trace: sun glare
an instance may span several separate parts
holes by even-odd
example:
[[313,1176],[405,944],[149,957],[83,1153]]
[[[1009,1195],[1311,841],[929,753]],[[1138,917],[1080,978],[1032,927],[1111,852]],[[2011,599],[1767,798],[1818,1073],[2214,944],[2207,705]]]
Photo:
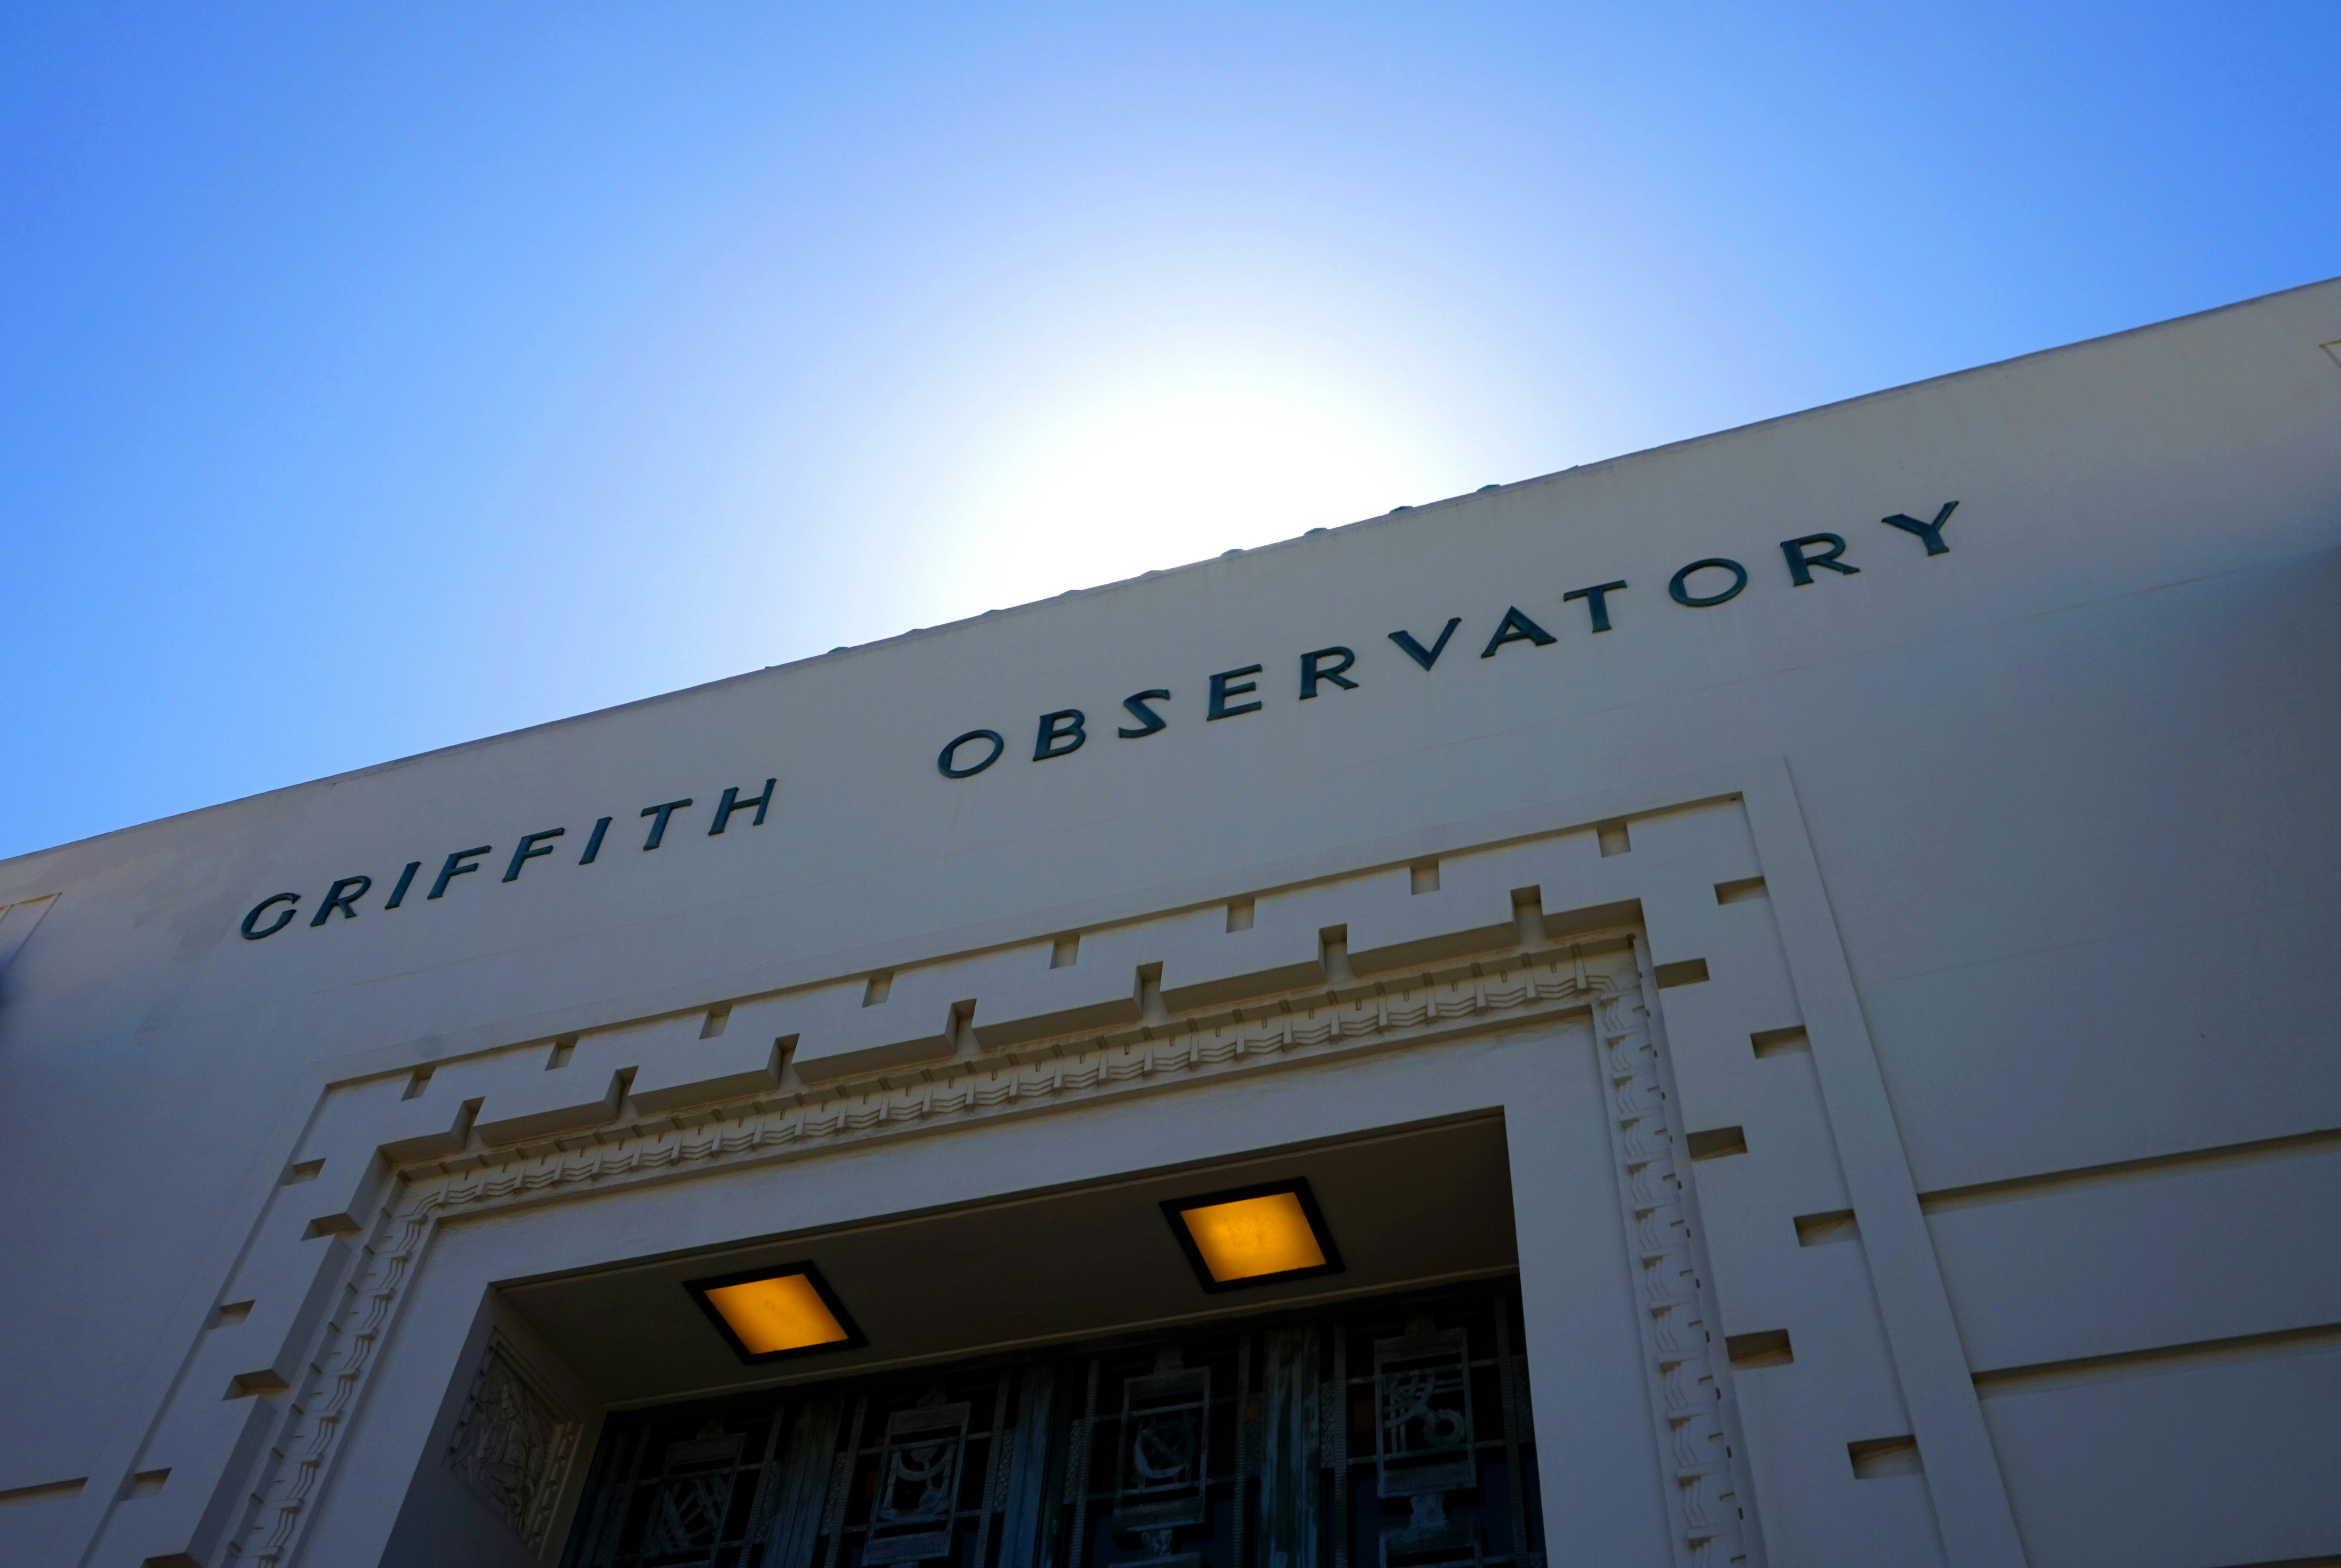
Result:
[[1434,467],[1396,420],[1328,389],[1237,373],[1121,390],[1041,422],[975,487],[963,584],[986,597],[980,609],[1021,602],[1071,588],[1091,586],[1387,512],[1393,505],[1423,500]]

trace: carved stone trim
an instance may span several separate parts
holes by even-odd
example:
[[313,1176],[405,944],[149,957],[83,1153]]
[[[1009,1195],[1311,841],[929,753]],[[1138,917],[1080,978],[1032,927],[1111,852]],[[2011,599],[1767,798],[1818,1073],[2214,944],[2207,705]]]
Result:
[[597,1130],[564,1140],[556,1152],[485,1151],[411,1166],[403,1174],[414,1194],[435,1193],[443,1209],[529,1200],[569,1186],[761,1154],[769,1158],[877,1136],[898,1135],[1047,1108],[1111,1094],[1168,1088],[1279,1061],[1297,1061],[1376,1047],[1410,1046],[1488,1027],[1514,1027],[1539,1017],[1584,1011],[1593,994],[1618,982],[1574,948],[1521,956],[1492,973],[1411,990],[1310,1007],[1263,1022],[1234,1023],[1169,1039],[1111,1044],[1028,1065],[971,1064],[958,1071],[938,1067],[922,1082],[897,1087],[887,1082],[798,1105],[756,1101],[714,1110],[686,1128],[661,1119]]
[[443,1460],[489,1505],[533,1553],[543,1553],[558,1501],[580,1438],[582,1423],[567,1417],[500,1335],[492,1333]]
[[1712,1300],[1695,1253],[1679,1140],[1641,977],[1629,969],[1623,986],[1596,1002],[1593,1016],[1627,1240],[1639,1277],[1639,1323],[1676,1563],[1679,1568],[1721,1568],[1749,1563],[1751,1537],[1739,1505],[1748,1477],[1731,1453],[1723,1403],[1728,1396],[1728,1369],[1714,1352]]
[[308,1512],[423,1250],[443,1217],[559,1197],[567,1189],[628,1185],[811,1155],[846,1143],[921,1133],[1114,1095],[1147,1092],[1294,1061],[1418,1045],[1583,1012],[1624,989],[1639,997],[1631,956],[1621,948],[1592,956],[1575,946],[1482,962],[1491,972],[1313,1007],[1263,1020],[1233,1020],[1170,1039],[1109,1044],[1021,1067],[974,1062],[900,1088],[882,1084],[809,1104],[744,1103],[689,1128],[643,1123],[585,1136],[591,1146],[546,1155],[522,1150],[479,1154],[404,1167],[355,1267],[344,1310],[329,1324],[285,1430],[252,1489],[255,1507],[240,1536],[239,1561],[276,1568],[297,1560]]

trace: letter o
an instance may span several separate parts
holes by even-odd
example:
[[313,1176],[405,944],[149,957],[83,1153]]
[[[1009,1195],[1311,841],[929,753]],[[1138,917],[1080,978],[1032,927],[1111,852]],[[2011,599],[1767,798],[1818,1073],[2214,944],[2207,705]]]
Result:
[[[998,759],[1004,750],[1004,738],[998,732],[985,728],[964,733],[949,742],[938,755],[937,767],[946,779],[963,779],[981,772]],[[964,745],[977,740],[988,740],[991,749],[981,760],[969,767],[958,768],[953,765],[956,752]]]
[[[286,892],[272,896],[254,907],[244,918],[241,927],[242,935],[247,939],[256,940],[264,938],[282,929],[294,918],[295,911],[291,906],[297,904],[300,894]],[[279,902],[289,906],[279,913],[273,924],[264,929],[254,930],[254,924],[262,914]]]
[[[1687,607],[1704,608],[1721,604],[1737,596],[1747,586],[1748,575],[1745,568],[1737,561],[1722,558],[1707,558],[1690,563],[1677,572],[1669,581],[1669,592],[1674,600]],[[1708,569],[1720,569],[1734,574],[1731,585],[1721,592],[1706,596],[1693,596],[1687,588],[1687,580],[1692,573]]]

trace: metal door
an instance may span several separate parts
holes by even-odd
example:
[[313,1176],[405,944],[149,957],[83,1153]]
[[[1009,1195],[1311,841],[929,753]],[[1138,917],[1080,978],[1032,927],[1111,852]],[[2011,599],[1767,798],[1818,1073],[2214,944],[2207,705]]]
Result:
[[1541,1568],[1540,1529],[1516,1287],[1504,1282],[1021,1356],[615,1415],[608,1422],[565,1559],[568,1568]]

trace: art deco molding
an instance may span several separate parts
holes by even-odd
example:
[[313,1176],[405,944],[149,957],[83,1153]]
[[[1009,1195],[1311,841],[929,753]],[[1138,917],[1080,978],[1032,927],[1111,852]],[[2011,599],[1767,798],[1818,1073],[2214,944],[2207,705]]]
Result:
[[1639,977],[1634,984],[1597,998],[1592,1017],[1609,1102],[1609,1124],[1627,1239],[1639,1274],[1640,1326],[1661,1471],[1673,1484],[1667,1491],[1677,1562],[1685,1568],[1714,1568],[1760,1562],[1745,1511],[1753,1494],[1745,1457],[1731,1439],[1737,1424],[1728,1365],[1715,1354],[1720,1334],[1685,1186],[1685,1149]]
[[1295,1010],[1270,1022],[1224,1025],[1164,1038],[1100,1045],[1024,1064],[987,1064],[879,1077],[871,1083],[777,1106],[763,1100],[699,1108],[689,1119],[659,1117],[556,1141],[550,1153],[534,1146],[419,1162],[401,1171],[414,1205],[432,1204],[437,1213],[522,1201],[575,1186],[759,1156],[814,1152],[845,1141],[941,1128],[1003,1115],[1068,1106],[1103,1095],[1167,1088],[1271,1063],[1296,1063],[1371,1047],[1398,1047],[1586,1010],[1597,995],[1635,983],[1619,943],[1606,958],[1628,978],[1603,971],[1604,954],[1589,958],[1582,945],[1522,957],[1489,972],[1423,987]]
[[[1669,1117],[1642,974],[1629,946],[1618,941],[1524,953],[1432,986],[1298,1010],[1271,1022],[1226,1025],[1174,1038],[1101,1046],[1032,1065],[975,1068],[897,1087],[882,1084],[802,1105],[718,1107],[693,1126],[641,1124],[594,1136],[587,1147],[422,1162],[402,1172],[402,1188],[369,1239],[346,1323],[334,1325],[278,1460],[256,1494],[264,1501],[244,1538],[242,1560],[265,1564],[294,1561],[306,1505],[333,1460],[414,1270],[438,1224],[473,1212],[554,1198],[564,1193],[816,1153],[843,1143],[899,1136],[1377,1048],[1400,1048],[1579,1017],[1590,1022],[1604,1054],[1628,1237],[1642,1274],[1640,1329],[1679,1563],[1689,1568],[1748,1562],[1738,1504],[1747,1483],[1726,1453],[1727,1370],[1708,1350],[1707,1290],[1693,1262],[1679,1133]],[[490,1434],[473,1442],[461,1427],[449,1463],[470,1443],[509,1469],[514,1453],[551,1466],[555,1420],[493,1345],[482,1361],[465,1421],[484,1405]],[[539,1546],[529,1510],[559,1493],[568,1460],[564,1450],[555,1469],[532,1471],[525,1498],[505,1481],[493,1483],[517,1535]]]
[[1585,1014],[1600,998],[1629,998],[1639,1017],[1641,989],[1630,950],[1618,941],[1589,955],[1586,943],[1519,956],[1481,975],[1298,1011],[1272,1022],[1226,1025],[1178,1037],[1097,1047],[1025,1066],[981,1067],[898,1087],[881,1083],[801,1105],[712,1107],[685,1127],[662,1118],[566,1141],[590,1146],[547,1153],[528,1149],[419,1162],[403,1168],[352,1274],[346,1313],[329,1326],[274,1454],[254,1490],[256,1507],[240,1539],[239,1562],[274,1565],[297,1561],[308,1508],[335,1459],[414,1272],[439,1224],[462,1216],[593,1190],[823,1152],[841,1144],[912,1135],[994,1118],[1378,1048],[1402,1048]]
[[[234,1326],[200,1334],[125,1470],[171,1465],[189,1484],[169,1511],[144,1502],[104,1509],[102,1552],[299,1568],[336,1549],[310,1538],[320,1503],[441,1224],[1260,1075],[1550,1027],[1590,1041],[1608,1096],[1620,1233],[1639,1274],[1639,1332],[1677,1568],[1794,1560],[1798,1498],[1768,1499],[1758,1517],[1738,1410],[1782,1372],[1739,1380],[1722,1354],[1733,1299],[1777,1304],[1784,1288],[1863,1295],[1815,1305],[1828,1321],[1878,1323],[1860,1342],[1812,1347],[1817,1360],[1908,1423],[1927,1454],[1926,1494],[1913,1495],[1910,1528],[1938,1522],[1953,1568],[2019,1563],[1992,1454],[1786,772],[1776,765],[1651,788],[1599,813],[1520,815],[1394,842],[1341,863],[1276,868],[1291,878],[1242,889],[1183,888],[1161,912],[1039,915],[1033,925],[1081,932],[1079,963],[1098,958],[1141,976],[1140,1007],[1083,1014],[1103,974],[1066,977],[1050,951],[1070,939],[987,928],[970,948],[872,957],[905,998],[984,997],[911,1063],[889,1042],[907,1035],[842,1041],[802,1077],[776,1054],[775,1037],[795,1027],[798,990],[733,1000],[661,996],[650,1018],[579,1021],[583,1033],[553,1040],[484,1040],[468,1053],[324,1082],[273,1188],[217,1287],[219,1300],[252,1305]],[[1802,1271],[1786,1220],[1710,1243],[1694,1187],[1714,1168],[1740,1206],[1858,1208],[1867,1270]],[[1785,1115],[1754,1155],[1698,1169],[1688,1163],[1689,1132]],[[1844,1465],[1843,1439],[1808,1454],[1771,1452],[1767,1474]],[[851,975],[804,973],[786,984],[858,1003],[864,983]],[[1809,1055],[1758,1064],[1750,1034],[1810,1036]],[[503,1408],[493,1382],[478,1382],[474,1406]]]
[[566,1414],[498,1333],[492,1332],[443,1459],[533,1553],[543,1554],[555,1522],[555,1509],[575,1455],[583,1424]]

